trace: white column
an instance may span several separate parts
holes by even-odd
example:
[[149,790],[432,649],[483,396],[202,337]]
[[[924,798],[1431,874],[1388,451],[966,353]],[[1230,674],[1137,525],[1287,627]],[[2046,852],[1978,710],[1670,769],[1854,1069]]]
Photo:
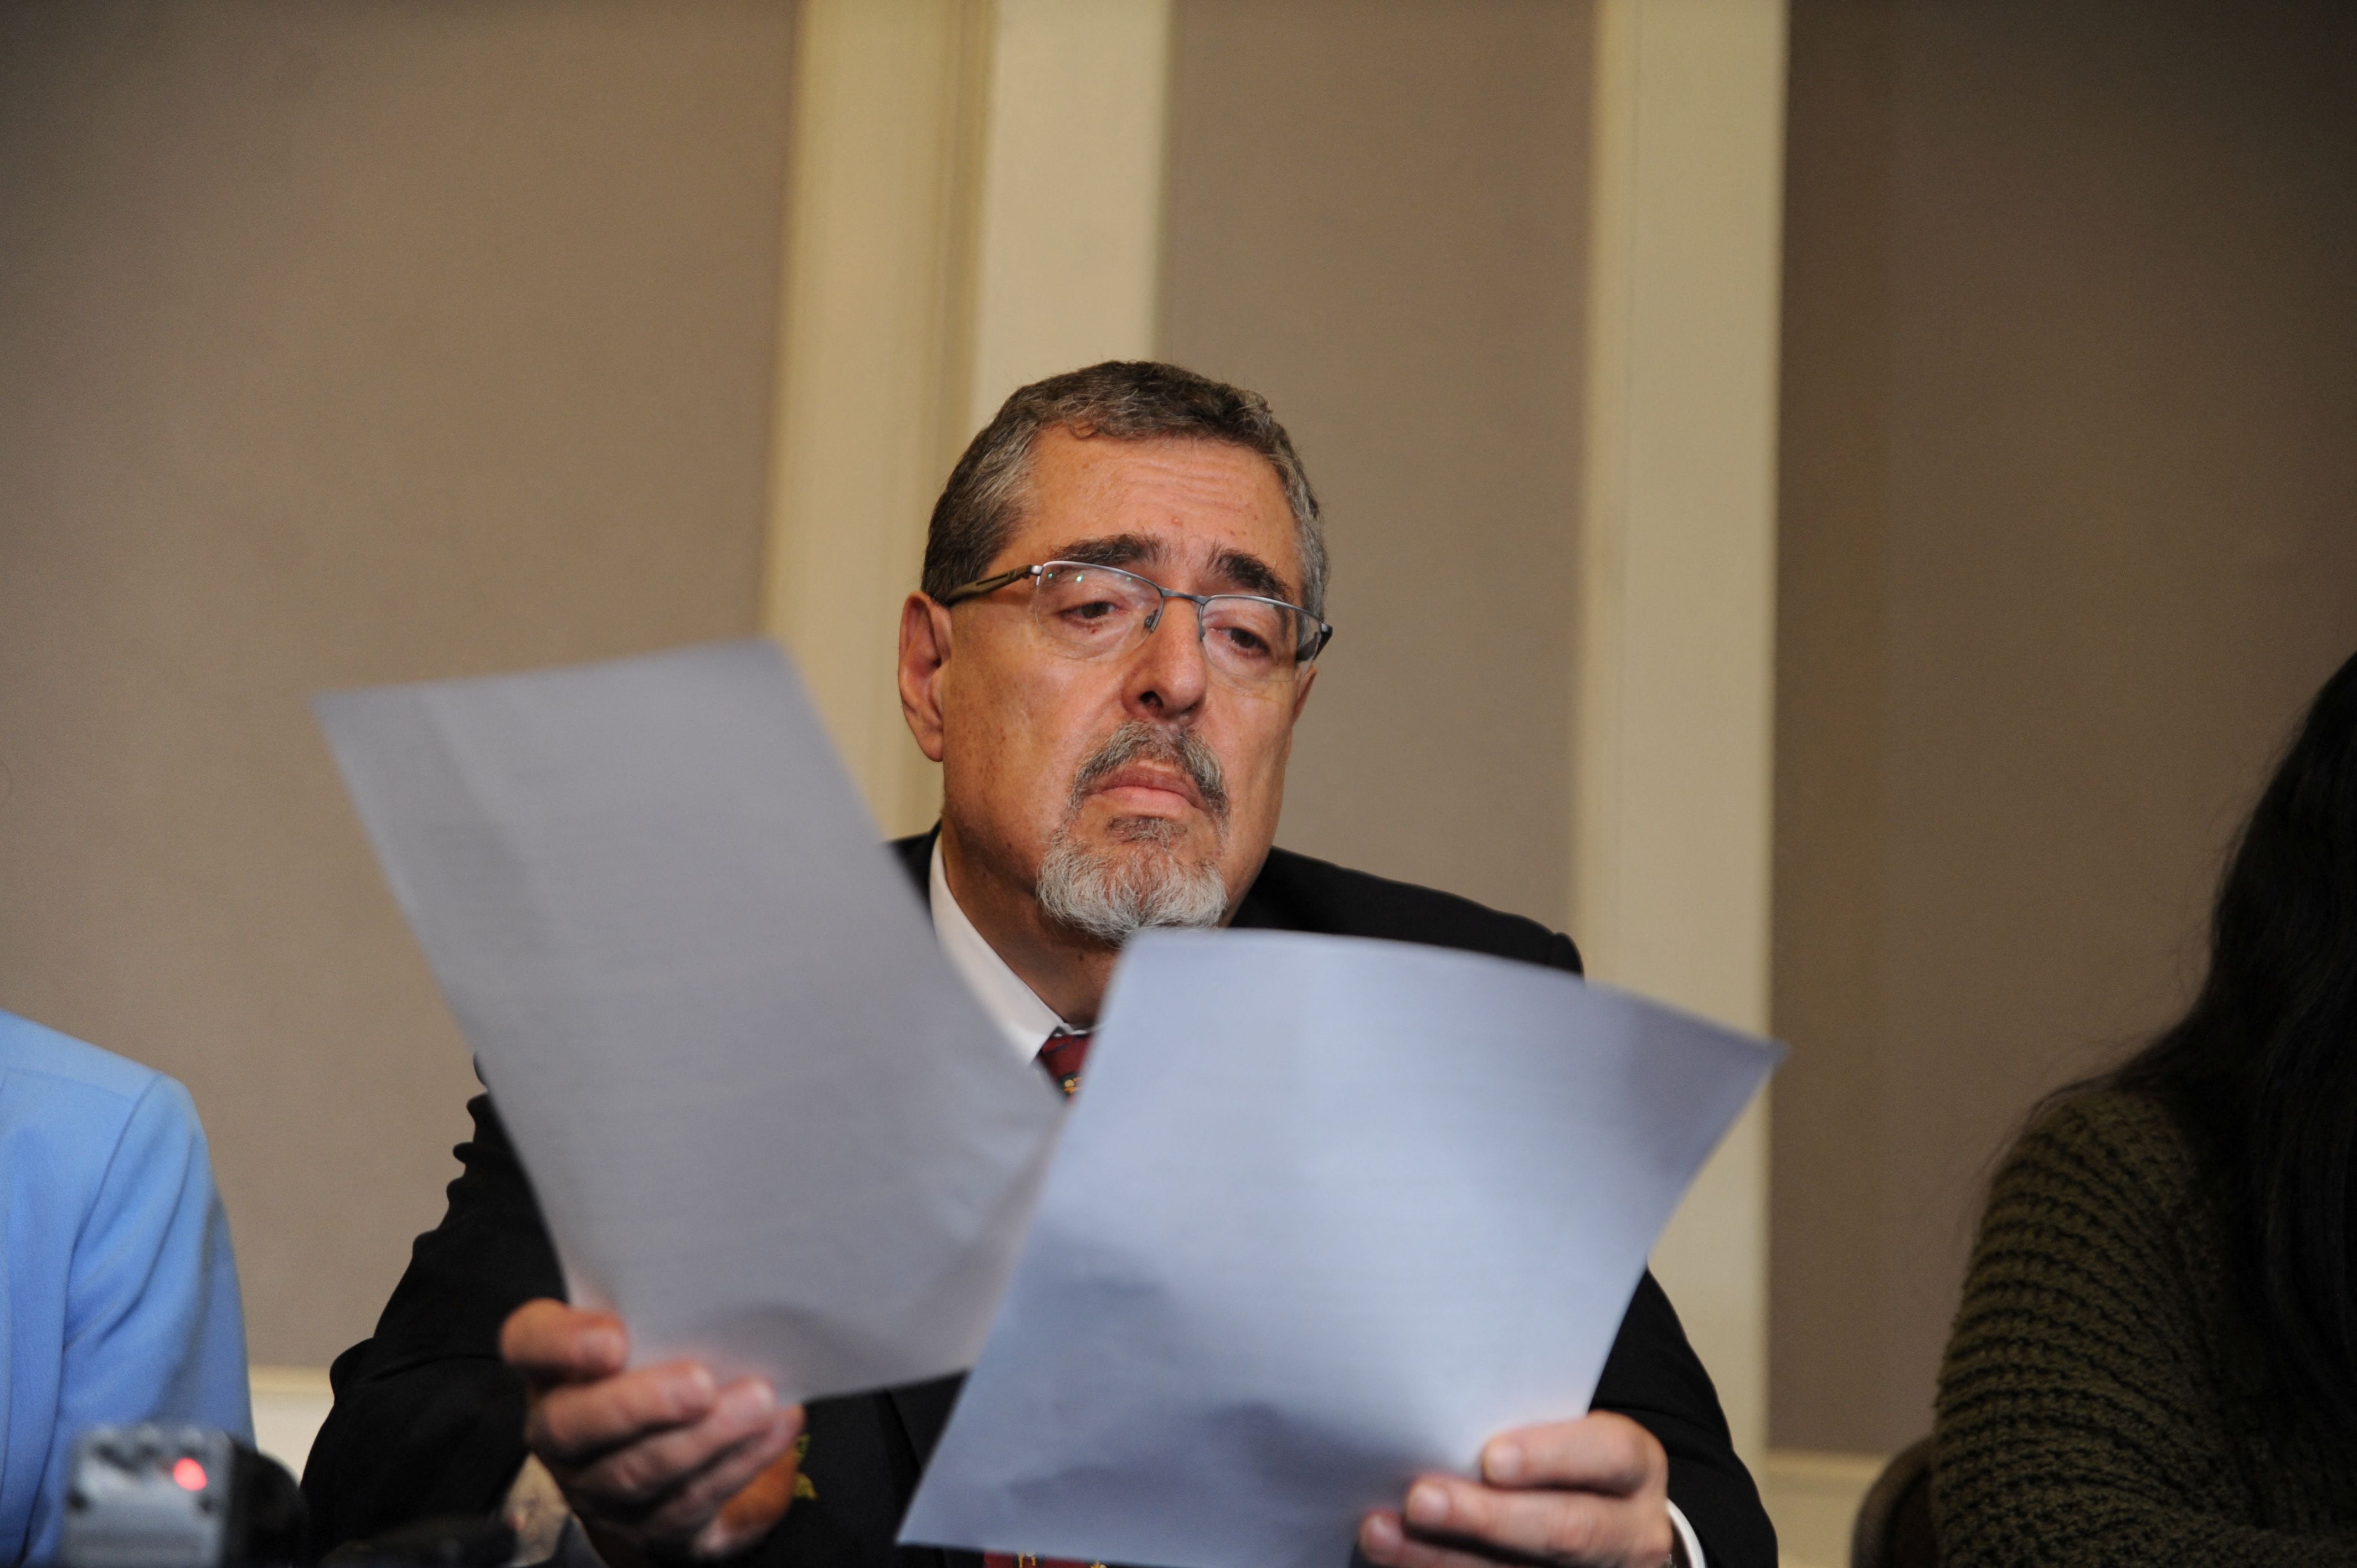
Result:
[[[1582,526],[1579,710],[1575,746],[1574,925],[1595,976],[1743,1028],[1768,1026],[1775,576],[1775,457],[1785,22],[1782,0],[1601,0],[1598,14],[1585,514]],[[1654,1266],[1717,1383],[1739,1450],[1756,1470],[1766,1451],[1768,1160],[1765,1103],[1747,1113],[1711,1161],[1654,1252]]]
[[974,191],[988,61],[988,12],[953,0],[805,0],[799,21],[769,550],[764,575],[764,625],[787,645],[882,832],[912,832],[932,820],[938,775],[913,747],[899,712],[895,671],[899,605],[917,579],[929,507],[963,433],[970,328]]
[[969,425],[979,428],[1015,388],[1048,375],[1105,360],[1151,358],[1157,336],[1171,16],[1169,0],[998,0],[979,231]]

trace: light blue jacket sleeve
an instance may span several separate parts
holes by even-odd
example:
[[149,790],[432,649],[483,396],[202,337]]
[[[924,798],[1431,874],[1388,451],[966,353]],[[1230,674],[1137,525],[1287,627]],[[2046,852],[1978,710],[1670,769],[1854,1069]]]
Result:
[[9,1561],[49,1562],[57,1552],[73,1443],[89,1426],[156,1420],[225,1428],[250,1444],[252,1433],[241,1305],[225,1216],[213,1184],[205,1138],[187,1091],[172,1079],[0,1013],[0,1179],[5,1179],[5,1315],[7,1344],[5,1456],[0,1458],[0,1549]]

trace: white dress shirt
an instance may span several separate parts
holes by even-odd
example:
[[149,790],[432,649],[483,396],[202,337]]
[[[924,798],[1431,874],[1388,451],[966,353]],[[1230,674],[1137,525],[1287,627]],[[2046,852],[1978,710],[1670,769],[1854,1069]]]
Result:
[[[936,934],[949,960],[1022,1060],[1031,1060],[1052,1034],[1070,1026],[1047,1005],[993,949],[957,904],[947,884],[942,843],[937,834],[931,852],[929,875],[931,913]],[[1674,1501],[1667,1507],[1677,1537],[1678,1563],[1695,1568],[1706,1568],[1698,1539]]]
[[931,852],[929,877],[931,913],[937,938],[953,967],[1023,1060],[1031,1060],[1053,1033],[1068,1026],[996,952],[955,901],[947,883],[941,841],[937,835]]

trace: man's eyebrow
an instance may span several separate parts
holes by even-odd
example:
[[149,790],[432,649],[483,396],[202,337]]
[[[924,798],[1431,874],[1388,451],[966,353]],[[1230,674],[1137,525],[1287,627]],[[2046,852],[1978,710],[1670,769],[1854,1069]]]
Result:
[[1281,575],[1258,557],[1248,553],[1231,549],[1222,549],[1214,555],[1212,564],[1215,575],[1239,588],[1259,596],[1295,603],[1293,590]]
[[[1120,533],[1082,540],[1060,548],[1051,558],[1105,566],[1128,567],[1157,564],[1168,557],[1163,541],[1148,534]],[[1211,562],[1212,575],[1230,589],[1294,603],[1293,589],[1276,571],[1255,554],[1235,549],[1222,549],[1214,553]]]
[[1119,567],[1155,563],[1162,558],[1164,549],[1158,540],[1145,534],[1125,533],[1089,538],[1060,548],[1051,558],[1088,564]]

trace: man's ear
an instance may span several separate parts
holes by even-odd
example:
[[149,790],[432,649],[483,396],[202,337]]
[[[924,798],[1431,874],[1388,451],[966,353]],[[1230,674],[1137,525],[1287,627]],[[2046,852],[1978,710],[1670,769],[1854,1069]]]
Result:
[[1292,717],[1294,721],[1297,721],[1307,703],[1319,667],[1313,665],[1301,679],[1297,686],[1294,701]]
[[942,671],[951,652],[950,612],[921,592],[910,594],[904,603],[899,632],[898,682],[904,717],[922,753],[934,763],[942,760],[944,730],[941,697]]

